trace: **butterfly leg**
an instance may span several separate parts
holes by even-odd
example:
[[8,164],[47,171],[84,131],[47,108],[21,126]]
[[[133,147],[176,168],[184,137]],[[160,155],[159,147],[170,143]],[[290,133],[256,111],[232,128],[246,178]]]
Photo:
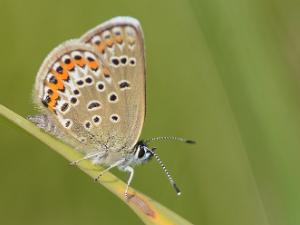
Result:
[[132,167],[128,166],[127,165],[124,169],[124,171],[129,172],[130,174],[129,179],[128,179],[126,188],[124,193],[126,201],[128,198],[128,190],[134,175],[134,169]]
[[115,167],[120,166],[123,162],[124,164],[125,159],[124,158],[120,160],[109,166],[109,167],[102,171],[101,172],[98,176],[93,179],[96,181],[100,180],[99,179],[102,175],[110,170]]
[[94,157],[96,157],[95,160],[99,159],[98,160],[106,153],[98,152],[97,152],[95,153],[89,154],[82,158],[71,162],[70,164],[72,165],[76,165],[80,162],[84,160],[86,160],[90,159]]

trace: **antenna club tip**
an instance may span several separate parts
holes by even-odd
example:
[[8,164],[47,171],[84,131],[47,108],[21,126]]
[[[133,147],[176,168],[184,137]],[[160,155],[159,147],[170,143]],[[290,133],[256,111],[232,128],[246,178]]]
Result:
[[190,140],[186,140],[186,143],[191,144],[196,144],[196,141]]
[[181,191],[180,190],[177,186],[176,183],[173,182],[172,185],[176,192],[176,193],[178,196],[181,195]]

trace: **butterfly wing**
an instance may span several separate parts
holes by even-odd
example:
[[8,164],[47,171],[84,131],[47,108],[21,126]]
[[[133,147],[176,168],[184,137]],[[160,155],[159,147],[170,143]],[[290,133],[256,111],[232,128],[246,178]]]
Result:
[[[133,19],[119,19],[111,20],[90,31],[79,40],[69,41],[54,49],[45,60],[40,69],[36,79],[34,100],[40,106],[51,121],[56,124],[61,136],[64,141],[85,152],[90,152],[102,150],[131,150],[136,143],[140,135],[145,115],[145,75],[143,38],[141,29],[137,21]],[[105,45],[101,51],[99,47],[100,43],[95,39],[105,40]]]
[[144,46],[143,33],[140,24],[136,19],[129,17],[116,17],[92,29],[82,36],[80,40],[95,48],[109,67],[110,73],[110,77],[107,77],[107,81],[111,83],[114,87],[115,93],[118,99],[116,104],[111,104],[107,109],[111,113],[119,112],[121,125],[118,129],[118,132],[114,133],[119,143],[124,141],[121,148],[132,149],[137,142],[141,132],[145,115],[145,69]]

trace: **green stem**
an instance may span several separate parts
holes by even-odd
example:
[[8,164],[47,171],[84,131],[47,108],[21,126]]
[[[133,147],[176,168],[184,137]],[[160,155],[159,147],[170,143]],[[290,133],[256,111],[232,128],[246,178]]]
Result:
[[[130,207],[145,224],[179,224],[183,225],[192,224],[174,212],[165,207],[143,194],[132,188],[129,189],[129,195],[133,196],[128,200],[125,200],[124,195],[126,184],[118,178],[109,172],[106,172],[98,182],[118,197]],[[47,145],[55,151],[71,162],[83,157],[79,152],[67,145],[45,133],[33,124],[19,115],[0,104],[0,115],[32,135]],[[103,168],[97,165],[93,165],[90,161],[86,160],[81,162],[78,166],[80,169],[92,178],[96,177]]]

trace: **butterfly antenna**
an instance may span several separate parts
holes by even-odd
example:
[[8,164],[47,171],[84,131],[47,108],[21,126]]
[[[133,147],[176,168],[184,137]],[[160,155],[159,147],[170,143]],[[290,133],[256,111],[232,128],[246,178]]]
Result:
[[180,190],[176,184],[174,180],[166,168],[164,164],[160,158],[154,151],[156,149],[152,149],[152,151],[151,152],[156,159],[159,164],[160,165],[167,176],[167,177],[175,191],[176,191],[177,195],[181,195],[181,191]]
[[196,142],[192,140],[185,139],[181,137],[169,136],[161,136],[159,137],[155,137],[148,139],[147,139],[143,142],[148,143],[154,141],[164,141],[168,140],[177,141],[190,144],[195,144]]

